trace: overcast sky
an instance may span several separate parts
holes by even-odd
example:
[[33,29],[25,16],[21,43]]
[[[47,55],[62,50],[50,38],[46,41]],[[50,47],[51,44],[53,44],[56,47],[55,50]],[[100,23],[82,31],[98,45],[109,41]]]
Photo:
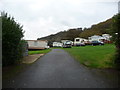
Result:
[[24,26],[23,28],[25,31],[25,35],[24,39],[29,40],[35,40],[40,37],[43,37],[48,35],[58,33],[56,32],[67,30],[71,28],[77,28],[82,27],[82,28],[86,27],[90,27],[91,25],[96,24],[100,22],[104,21],[110,18],[118,12],[118,1],[120,0],[0,0],[0,11],[4,11],[8,13],[14,17],[16,21],[20,23]]

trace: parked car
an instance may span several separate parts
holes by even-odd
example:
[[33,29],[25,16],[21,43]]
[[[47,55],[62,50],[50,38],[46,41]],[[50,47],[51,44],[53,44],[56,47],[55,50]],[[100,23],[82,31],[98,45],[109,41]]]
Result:
[[78,43],[80,44],[76,44],[76,46],[85,46],[85,43]]
[[63,43],[63,48],[71,48],[72,46],[72,45],[71,41],[67,41]]
[[91,45],[95,46],[96,45],[104,45],[104,43],[99,41],[93,41],[92,40]]

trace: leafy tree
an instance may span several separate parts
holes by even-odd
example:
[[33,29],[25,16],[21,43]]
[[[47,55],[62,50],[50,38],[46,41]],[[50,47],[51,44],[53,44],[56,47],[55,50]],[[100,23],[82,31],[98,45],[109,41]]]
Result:
[[7,15],[7,13],[3,12],[1,13],[2,23],[2,62],[3,66],[5,66],[9,65],[14,64],[19,61],[22,56],[22,53],[20,53],[21,48],[20,45],[21,38],[23,37],[23,30],[21,25],[15,21],[13,17]]
[[112,27],[111,31],[112,29],[112,36],[116,46],[117,52],[116,50],[116,55],[115,62],[120,70],[120,13],[118,14],[113,17],[113,22]]

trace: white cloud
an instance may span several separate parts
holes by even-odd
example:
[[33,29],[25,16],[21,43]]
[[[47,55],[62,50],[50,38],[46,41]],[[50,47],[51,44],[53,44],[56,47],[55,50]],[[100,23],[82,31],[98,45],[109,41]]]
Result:
[[90,27],[93,24],[98,23],[105,20],[110,18],[117,13],[117,2],[120,0],[1,0],[0,4],[0,8],[2,11],[4,10],[10,14],[15,17],[15,19],[23,25],[24,25],[25,35],[25,39],[35,39],[51,34],[56,33],[62,30],[66,30],[70,28],[86,27]]
[[[67,29],[69,29],[69,27],[64,25],[55,23],[55,22],[52,17],[48,17],[50,18],[38,18],[37,20],[29,22],[22,22],[24,25],[24,30],[27,30],[25,31],[30,33],[25,33],[25,36],[28,37],[24,39],[37,39],[35,38],[46,36],[50,34],[54,34],[61,30],[63,30],[64,27],[65,31]],[[29,25],[29,27],[25,27],[28,26]]]

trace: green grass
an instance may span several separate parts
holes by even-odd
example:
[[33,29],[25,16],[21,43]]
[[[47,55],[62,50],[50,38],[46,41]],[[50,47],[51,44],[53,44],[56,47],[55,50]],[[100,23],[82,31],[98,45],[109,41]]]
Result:
[[105,44],[107,45],[99,46],[90,46],[80,47],[64,48],[64,50],[66,50],[68,52],[77,60],[82,64],[83,64],[89,67],[96,68],[113,68],[115,67],[114,63],[115,47],[114,45],[110,44]]
[[46,50],[42,50],[30,51],[29,52],[28,51],[29,55],[36,54],[45,54],[51,51],[51,49],[44,49]]

